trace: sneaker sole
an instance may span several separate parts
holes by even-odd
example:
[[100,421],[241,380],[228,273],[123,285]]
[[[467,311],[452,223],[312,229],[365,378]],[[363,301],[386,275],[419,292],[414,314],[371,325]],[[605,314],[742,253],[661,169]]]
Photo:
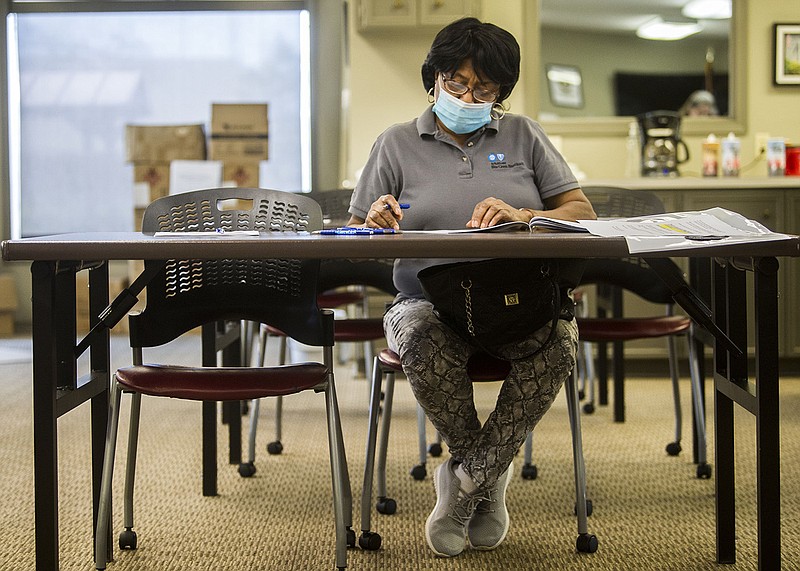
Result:
[[[431,540],[429,531],[430,525],[430,521],[433,515],[442,506],[440,505],[444,498],[439,492],[441,485],[439,481],[441,472],[447,469],[448,464],[447,465],[448,460],[435,471],[434,478],[434,488],[437,496],[437,500],[434,508],[426,520],[425,531],[426,541],[429,547],[437,556],[451,558],[461,553],[461,552],[454,554],[440,553],[434,546]],[[465,547],[467,542],[465,536]]]
[[[475,550],[484,551],[488,551],[496,549],[504,540],[510,526],[510,516],[506,518],[506,524],[501,537],[493,546],[474,546],[467,535],[467,539],[471,548]],[[502,493],[503,502],[505,502],[505,495],[513,473],[513,461],[508,470],[505,482],[503,486]]]

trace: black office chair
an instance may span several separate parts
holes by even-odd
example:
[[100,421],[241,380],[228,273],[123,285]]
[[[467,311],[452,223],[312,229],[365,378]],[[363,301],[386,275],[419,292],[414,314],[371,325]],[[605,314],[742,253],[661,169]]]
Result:
[[[681,335],[687,339],[689,351],[689,367],[694,407],[695,430],[697,435],[697,478],[710,478],[711,468],[706,461],[706,442],[698,357],[695,353],[695,344],[692,340],[692,320],[686,316],[675,314],[675,303],[671,291],[664,281],[640,258],[633,257],[622,259],[589,259],[584,270],[582,285],[598,284],[599,317],[578,317],[580,340],[599,344],[598,354],[600,377],[604,376],[606,370],[606,343],[613,343],[614,419],[619,422],[624,421],[624,342],[639,339],[667,338],[669,349],[668,353],[675,419],[674,440],[666,445],[667,454],[675,456],[681,452],[682,424],[676,337]],[[598,216],[604,218],[627,217],[664,213],[664,207],[659,198],[650,192],[611,187],[588,187],[583,189]],[[632,318],[623,316],[622,291],[629,291],[651,303],[665,307],[665,315]],[[590,384],[589,400],[584,406],[584,412],[591,413],[594,409],[594,389]],[[671,260],[667,260],[674,268],[676,273],[681,273]]]
[[[379,513],[390,515],[396,513],[397,501],[388,495],[386,484],[386,460],[394,389],[395,373],[402,371],[399,355],[388,349],[384,349],[376,356],[373,371],[364,477],[361,502],[361,533],[358,544],[365,550],[378,550],[382,542],[380,534],[371,530],[371,520],[373,477],[377,470],[377,494],[376,508]],[[598,541],[595,535],[588,532],[588,518],[592,510],[591,501],[586,498],[586,475],[584,460],[577,389],[574,372],[565,383],[567,405],[572,437],[576,495],[575,510],[578,522],[578,534],[575,545],[579,552],[592,553],[598,549]],[[479,351],[469,359],[467,373],[474,382],[501,381],[509,374],[510,363]],[[420,444],[421,461],[424,470],[425,449],[424,428],[425,417],[418,405],[418,423],[422,425]],[[380,440],[378,443],[378,429],[380,415]],[[382,391],[382,381],[385,375],[386,384]],[[381,398],[383,394],[383,404],[381,413]]]
[[[148,285],[145,310],[129,317],[133,365],[117,370],[113,383],[97,525],[95,558],[97,570],[106,568],[114,457],[122,391],[133,393],[125,490],[124,530],[119,537],[120,549],[136,549],[138,539],[133,529],[133,488],[141,394],[203,401],[203,422],[215,423],[216,401],[253,399],[312,390],[325,395],[333,490],[337,569],[345,569],[347,544],[355,544],[355,536],[350,528],[352,516],[350,486],[334,381],[333,364],[334,327],[332,311],[320,310],[316,304],[319,268],[318,260],[274,259],[224,260],[191,260],[145,261],[145,272],[153,265],[163,266]],[[305,197],[271,190],[226,188],[202,190],[163,198],[152,203],[144,213],[143,231],[259,230],[265,232],[308,232],[323,227],[319,205]],[[323,349],[323,362],[273,367],[217,367],[214,352],[201,368],[164,364],[144,364],[143,348],[163,345],[193,328],[222,320],[243,320],[273,324],[294,338]]]

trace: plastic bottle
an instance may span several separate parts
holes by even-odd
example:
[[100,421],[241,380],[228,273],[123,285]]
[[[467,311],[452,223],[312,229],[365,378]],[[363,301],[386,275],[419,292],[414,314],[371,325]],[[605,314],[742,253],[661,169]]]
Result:
[[629,123],[629,129],[626,144],[626,160],[625,177],[632,178],[640,176],[641,172],[641,154],[638,123],[634,121]]
[[740,167],[740,141],[731,131],[726,138],[721,141],[721,170],[722,176],[738,176]]
[[718,174],[720,144],[715,135],[709,134],[702,146],[702,175],[705,177],[716,177]]
[[784,176],[786,163],[786,147],[784,138],[771,138],[767,140],[766,155],[768,176]]

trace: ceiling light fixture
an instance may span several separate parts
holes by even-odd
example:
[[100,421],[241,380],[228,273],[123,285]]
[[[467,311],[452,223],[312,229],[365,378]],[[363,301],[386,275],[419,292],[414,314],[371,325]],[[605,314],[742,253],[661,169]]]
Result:
[[697,19],[730,19],[732,16],[732,4],[731,0],[691,0],[682,8],[682,14],[687,17]]
[[673,41],[682,39],[694,34],[699,33],[703,29],[702,25],[696,22],[666,22],[660,17],[656,17],[640,25],[635,34],[640,38],[652,40]]

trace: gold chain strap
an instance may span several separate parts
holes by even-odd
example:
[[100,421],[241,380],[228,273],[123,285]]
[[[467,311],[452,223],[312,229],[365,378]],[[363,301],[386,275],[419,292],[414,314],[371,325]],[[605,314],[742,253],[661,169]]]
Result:
[[467,279],[466,281],[462,280],[461,285],[465,292],[465,306],[467,321],[467,329],[471,336],[475,337],[475,332],[472,320],[472,309],[470,288],[473,286],[471,280]]

